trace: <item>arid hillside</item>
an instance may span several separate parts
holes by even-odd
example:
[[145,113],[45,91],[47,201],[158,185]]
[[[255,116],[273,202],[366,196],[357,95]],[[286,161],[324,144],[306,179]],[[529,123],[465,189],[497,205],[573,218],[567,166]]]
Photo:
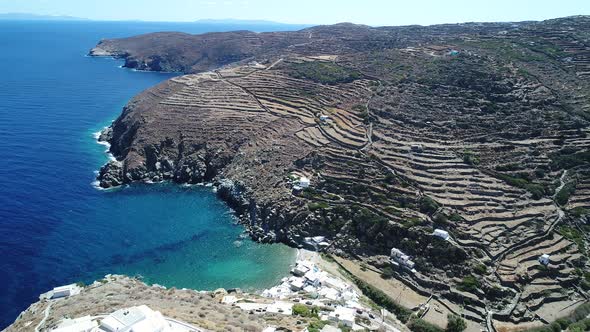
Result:
[[[348,24],[315,27],[295,32],[262,33],[240,32],[194,35],[163,33],[101,41],[90,54],[125,58],[127,67],[148,70],[176,70],[189,74],[169,80],[134,97],[101,139],[109,141],[116,160],[104,166],[99,175],[101,186],[110,187],[135,181],[216,182],[219,195],[235,208],[254,239],[305,245],[305,237],[325,235],[330,253],[351,258],[382,273],[384,278],[395,278],[423,297],[433,295],[444,307],[483,327],[508,330],[533,322],[547,323],[567,314],[587,299],[590,282],[586,250],[590,201],[590,17],[574,17],[538,22],[442,25],[375,28]],[[414,270],[392,266],[388,258],[393,247],[413,257]],[[310,178],[310,186],[293,190],[300,177]],[[448,241],[432,235],[435,228],[449,232]],[[547,262],[538,261],[542,255],[549,255]]]

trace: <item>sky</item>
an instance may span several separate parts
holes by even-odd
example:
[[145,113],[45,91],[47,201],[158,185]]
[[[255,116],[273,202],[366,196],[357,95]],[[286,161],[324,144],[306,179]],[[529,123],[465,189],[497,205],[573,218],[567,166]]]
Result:
[[0,0],[0,13],[28,13],[46,15],[65,15],[98,20],[192,21],[202,19],[228,19],[268,20],[286,23],[309,24],[331,24],[341,22],[350,22],[375,26],[384,25],[400,25],[417,24],[426,25],[443,23],[538,20],[575,15],[590,15],[590,0],[404,0],[264,0],[133,0]]

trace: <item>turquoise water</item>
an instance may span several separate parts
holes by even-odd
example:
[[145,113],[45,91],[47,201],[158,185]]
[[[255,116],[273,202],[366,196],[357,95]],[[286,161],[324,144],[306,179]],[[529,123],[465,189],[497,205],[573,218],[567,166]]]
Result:
[[231,212],[209,188],[170,185],[135,185],[111,191],[101,191],[93,188],[94,173],[107,159],[105,148],[95,142],[93,135],[118,115],[128,99],[145,89],[175,74],[143,73],[119,68],[121,62],[110,59],[84,57],[88,50],[101,38],[132,35],[149,31],[174,30],[200,32],[237,28],[194,24],[75,22],[0,22],[0,159],[0,279],[0,329],[10,323],[41,293],[58,285],[80,281],[90,282],[108,273],[140,275],[148,282],[169,286],[205,289],[238,287],[259,289],[274,285],[286,274],[295,256],[295,251],[282,245],[261,245],[239,237],[243,229],[235,224]]

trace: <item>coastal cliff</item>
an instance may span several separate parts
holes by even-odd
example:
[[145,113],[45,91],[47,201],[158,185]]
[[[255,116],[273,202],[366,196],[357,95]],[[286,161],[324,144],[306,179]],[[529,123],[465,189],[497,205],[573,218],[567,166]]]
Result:
[[[519,324],[536,320],[552,321],[558,309],[571,307],[587,296],[577,271],[586,268],[585,237],[572,231],[585,226],[589,197],[589,129],[590,89],[587,37],[590,33],[590,18],[578,17],[538,22],[373,28],[348,24],[315,27],[295,32],[257,34],[242,32],[197,35],[165,33],[101,41],[90,55],[110,55],[126,59],[126,67],[149,70],[181,71],[189,75],[173,78],[134,97],[117,120],[99,138],[111,144],[110,152],[116,157],[99,171],[100,186],[106,188],[137,181],[191,183],[214,182],[219,195],[232,206],[254,239],[267,242],[280,241],[295,246],[305,245],[305,237],[325,236],[329,252],[354,258],[388,275],[392,274],[387,257],[393,247],[411,255],[416,269],[395,271],[395,276],[420,294],[436,293],[450,306],[468,302],[466,317],[475,322]],[[450,233],[450,241],[432,235],[435,228]],[[554,258],[546,267],[536,259],[543,253]],[[547,295],[536,284],[548,283],[554,291]],[[301,177],[310,179],[310,187],[298,185]]]

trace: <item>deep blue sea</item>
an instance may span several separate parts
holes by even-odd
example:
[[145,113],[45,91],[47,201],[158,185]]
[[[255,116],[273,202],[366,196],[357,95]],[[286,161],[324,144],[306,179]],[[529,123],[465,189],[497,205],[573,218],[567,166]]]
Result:
[[[121,37],[156,31],[183,31],[193,33],[241,29],[245,27],[217,25],[127,22],[0,22],[0,286],[0,329],[10,324],[39,294],[59,285],[80,281],[90,282],[108,273],[140,275],[148,282],[169,286],[205,289],[237,287],[259,289],[272,286],[286,274],[295,257],[295,251],[282,245],[261,245],[239,237],[244,230],[235,224],[230,210],[207,187],[185,187],[173,185],[135,185],[112,191],[99,191],[92,186],[96,170],[107,161],[104,146],[97,145],[92,135],[115,119],[126,102],[137,93],[175,74],[137,72],[120,68],[121,61],[104,58],[91,58],[84,55],[102,38]],[[267,31],[285,27],[247,26],[250,30]]]

